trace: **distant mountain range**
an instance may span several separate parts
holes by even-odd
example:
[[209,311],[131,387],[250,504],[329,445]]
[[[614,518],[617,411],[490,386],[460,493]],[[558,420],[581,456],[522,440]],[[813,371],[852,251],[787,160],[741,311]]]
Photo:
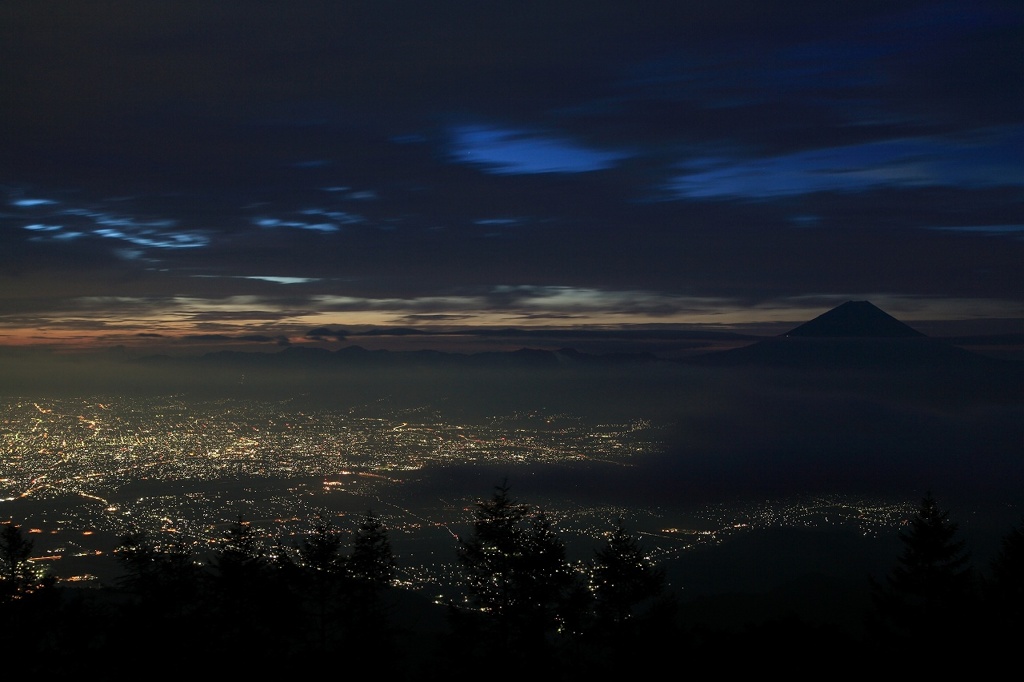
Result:
[[333,351],[320,348],[290,347],[275,353],[235,351],[218,351],[195,358],[174,358],[166,356],[151,356],[141,360],[144,364],[170,366],[197,364],[210,367],[261,368],[343,367],[388,368],[477,368],[536,369],[566,367],[600,367],[667,362],[699,366],[740,366],[823,367],[995,367],[1016,366],[1021,364],[968,351],[942,339],[931,338],[898,320],[867,301],[848,301],[780,336],[753,340],[747,345],[732,349],[711,351],[682,359],[666,360],[650,352],[586,353],[570,348],[554,350],[523,348],[514,351],[463,353],[428,350],[403,351],[371,350],[354,344]]
[[147,364],[175,365],[181,363],[219,366],[281,367],[317,366],[383,368],[422,367],[449,368],[553,368],[563,366],[604,366],[637,363],[653,363],[662,361],[656,356],[648,352],[595,354],[584,353],[571,348],[549,350],[525,348],[508,352],[493,351],[467,354],[432,350],[399,351],[381,350],[369,350],[356,344],[333,351],[316,348],[290,347],[275,353],[224,351],[208,353],[198,358],[181,358],[165,356],[150,356],[141,360]]

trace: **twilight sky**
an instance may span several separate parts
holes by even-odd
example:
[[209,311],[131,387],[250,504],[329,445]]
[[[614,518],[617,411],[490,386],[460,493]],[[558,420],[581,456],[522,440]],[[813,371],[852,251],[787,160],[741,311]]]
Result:
[[[478,0],[104,1],[6,0],[0,13],[0,346],[74,347],[123,345],[133,350],[189,353],[225,347],[271,351],[287,345],[441,346],[451,331],[514,328],[700,330],[781,333],[851,298],[868,301],[927,334],[1024,332],[1024,6],[1017,0],[699,2]],[[429,334],[370,337],[361,333],[379,327],[415,328]]]

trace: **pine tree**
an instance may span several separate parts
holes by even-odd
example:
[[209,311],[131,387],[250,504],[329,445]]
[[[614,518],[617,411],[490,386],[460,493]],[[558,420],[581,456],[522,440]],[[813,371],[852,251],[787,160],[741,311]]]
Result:
[[546,633],[560,629],[564,620],[572,617],[566,613],[568,592],[572,589],[576,577],[568,562],[565,545],[557,534],[552,521],[544,510],[537,510],[533,515],[523,539],[524,545],[519,568],[519,589],[521,596],[516,606],[524,620],[535,633]]
[[595,598],[595,609],[598,621],[607,624],[621,623],[633,617],[635,609],[643,602],[661,596],[665,587],[665,572],[648,557],[636,538],[625,529],[623,520],[619,518],[613,531],[603,546],[596,550],[591,566],[591,583]]
[[298,564],[296,573],[299,579],[300,601],[305,612],[310,617],[306,619],[319,652],[326,652],[338,632],[336,626],[346,610],[346,601],[351,588],[347,572],[347,559],[342,553],[343,537],[332,524],[318,517],[314,521],[311,531],[302,539],[297,548]]
[[35,544],[24,536],[21,526],[8,522],[0,530],[0,603],[20,599],[52,585],[56,582],[44,572],[36,569],[31,562],[31,555]]
[[114,550],[114,554],[125,572],[118,581],[119,585],[133,595],[138,602],[155,615],[163,618],[180,616],[186,613],[195,605],[200,582],[200,570],[189,548],[173,542],[162,544],[146,533],[130,533],[121,537],[120,543]]
[[345,643],[375,656],[381,661],[381,673],[386,677],[394,670],[390,667],[397,663],[396,637],[397,633],[393,627],[391,593],[390,588],[395,575],[396,563],[385,526],[372,510],[368,510],[361,519],[352,537],[352,548],[347,560],[347,575],[350,581],[350,588],[347,601],[348,615]]
[[[251,650],[244,662],[253,669],[266,671],[274,656],[274,650],[281,651],[289,640],[298,636],[297,630],[289,625],[298,617],[299,605],[287,572],[280,570],[281,564],[266,551],[254,527],[240,516],[226,531],[212,559],[208,576],[209,600],[213,617],[210,622],[211,640],[220,639],[224,648],[246,647]],[[237,660],[233,665],[243,665],[243,660]]]
[[635,673],[636,660],[656,661],[666,657],[668,651],[677,654],[682,643],[682,635],[676,624],[676,602],[666,591],[666,572],[650,558],[636,537],[626,529],[623,520],[619,518],[603,543],[596,549],[588,567],[589,611],[582,627],[574,667],[584,675],[627,677]]
[[372,510],[367,510],[354,535],[352,551],[348,561],[349,574],[357,580],[378,587],[388,587],[395,576],[396,562],[385,526],[374,514]]
[[515,654],[535,661],[552,653],[550,640],[572,616],[569,612],[576,577],[566,558],[566,550],[550,519],[544,512],[513,501],[506,481],[496,487],[490,500],[478,501],[474,514],[473,535],[459,539],[457,554],[470,606],[485,617],[475,624],[476,637],[485,649],[509,650]]
[[90,641],[92,632],[75,631],[75,626],[80,622],[65,608],[62,592],[53,576],[34,567],[31,560],[34,543],[23,535],[22,527],[7,521],[0,529],[0,637],[9,661],[5,669],[11,674],[28,673],[37,676],[59,672],[67,662],[66,653],[77,644]]
[[992,630],[991,638],[999,651],[1016,650],[1016,645],[1024,634],[1024,521],[1002,537],[999,550],[991,564],[991,575],[986,585],[986,602],[988,619]]
[[154,640],[185,650],[202,650],[207,640],[205,630],[208,614],[202,588],[201,569],[188,548],[162,537],[140,532],[124,534],[113,552],[124,572],[117,580],[117,584],[128,598],[118,602],[117,618],[109,618],[105,636],[127,650],[145,650]]
[[329,522],[317,516],[313,522],[310,532],[300,541],[296,548],[300,566],[304,569],[325,574],[343,574],[345,570],[346,559],[341,551],[343,542],[343,538],[336,528]]
[[517,598],[517,563],[523,552],[522,530],[520,525],[527,516],[527,506],[511,501],[508,484],[504,482],[496,487],[491,499],[478,501],[474,513],[473,534],[469,537],[459,539],[456,551],[470,603],[475,609],[500,617],[509,614]]
[[906,531],[899,534],[903,550],[895,565],[885,577],[884,583],[872,582],[877,615],[887,634],[894,643],[920,642],[935,646],[947,645],[966,634],[965,624],[969,621],[971,607],[975,606],[975,578],[965,540],[958,538],[958,525],[950,520],[948,511],[942,510],[929,490],[922,500]]

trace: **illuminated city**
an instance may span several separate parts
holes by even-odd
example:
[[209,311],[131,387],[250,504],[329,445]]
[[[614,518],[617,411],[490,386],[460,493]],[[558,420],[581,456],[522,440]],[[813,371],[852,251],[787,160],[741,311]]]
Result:
[[[427,471],[458,465],[540,464],[567,467],[596,462],[611,466],[633,467],[663,447],[660,426],[647,420],[597,424],[567,413],[525,412],[493,417],[481,423],[459,423],[428,408],[399,410],[380,404],[342,410],[305,410],[292,401],[215,400],[200,402],[173,395],[147,398],[5,399],[0,403],[0,492],[2,520],[24,525],[36,545],[35,560],[61,581],[87,585],[108,582],[119,573],[110,551],[129,531],[165,534],[192,547],[198,556],[241,516],[262,530],[269,544],[282,540],[286,546],[307,531],[313,517],[324,517],[344,529],[370,509],[385,523],[395,550],[401,586],[442,593],[451,588],[455,538],[471,524],[474,501],[489,494],[489,488],[445,495],[422,482]],[[619,517],[635,529],[654,559],[668,566],[694,546],[719,543],[751,529],[846,527],[864,536],[892,533],[914,510],[914,500],[869,500],[820,495],[800,500],[768,500],[681,510],[654,500],[648,507],[575,501],[570,497],[528,501],[544,508],[556,524],[573,556],[584,559]]]

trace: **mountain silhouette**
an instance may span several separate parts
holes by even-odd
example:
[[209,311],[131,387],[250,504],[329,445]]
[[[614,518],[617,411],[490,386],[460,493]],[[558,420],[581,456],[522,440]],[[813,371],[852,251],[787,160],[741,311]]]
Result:
[[210,352],[198,357],[173,358],[166,356],[152,356],[139,360],[143,363],[186,367],[195,366],[214,368],[264,369],[281,368],[287,369],[374,368],[436,368],[440,369],[477,368],[538,369],[562,367],[605,367],[658,362],[658,358],[648,351],[595,354],[581,352],[571,348],[552,350],[522,348],[512,351],[489,351],[469,354],[431,350],[397,351],[379,349],[370,350],[358,345],[349,345],[334,351],[320,348],[289,347],[273,353],[250,352],[231,350]]
[[353,369],[444,370],[492,369],[511,370],[540,370],[564,368],[602,368],[653,365],[664,363],[704,366],[756,366],[795,368],[866,368],[893,369],[901,367],[963,369],[985,368],[1017,378],[1024,364],[968,351],[947,340],[928,337],[867,301],[848,301],[776,337],[733,337],[749,340],[750,344],[728,350],[715,350],[681,359],[664,359],[646,351],[591,354],[566,347],[555,350],[524,348],[512,351],[489,351],[469,354],[434,350],[371,350],[352,344],[333,351],[321,348],[290,347],[271,353],[237,351],[218,351],[195,357],[152,356],[134,361],[140,364],[203,371],[221,370],[255,372],[273,369],[314,373]]
[[786,333],[786,337],[845,338],[899,338],[924,337],[922,333],[901,322],[868,301],[848,301]]
[[713,352],[687,359],[685,363],[706,366],[755,366],[801,368],[868,368],[889,369],[901,367],[974,368],[1003,367],[1008,363],[957,347],[943,340],[929,337],[905,324],[867,301],[848,301],[779,336],[767,338],[749,345],[724,351]]

